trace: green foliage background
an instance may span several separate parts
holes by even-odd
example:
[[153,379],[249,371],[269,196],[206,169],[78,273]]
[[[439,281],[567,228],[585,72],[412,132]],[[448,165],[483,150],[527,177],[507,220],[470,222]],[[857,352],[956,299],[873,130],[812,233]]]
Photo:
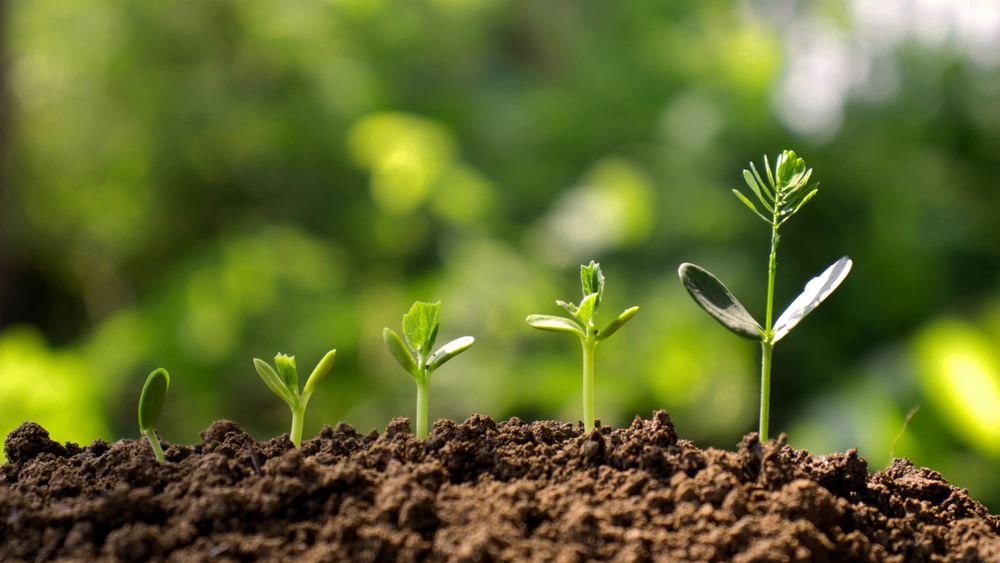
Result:
[[553,2],[493,0],[105,3],[54,0],[6,3],[3,191],[0,195],[0,435],[28,419],[40,422],[59,440],[138,438],[136,404],[147,373],[163,365],[173,380],[158,430],[169,441],[192,444],[214,419],[232,418],[261,440],[288,430],[288,411],[257,378],[250,359],[286,352],[310,367],[333,347],[338,361],[309,405],[305,436],[341,419],[366,432],[414,411],[414,385],[383,348],[381,328],[397,328],[413,300],[442,301],[440,342],[471,333],[477,344],[434,378],[430,417],[463,420],[471,414],[576,421],[581,416],[580,353],[576,339],[536,333],[523,320],[530,313],[560,314],[554,299],[578,300],[578,265],[596,258],[608,276],[604,312],[640,305],[639,315],[596,353],[597,416],[616,427],[665,407],[683,435],[701,445],[731,448],[757,424],[759,348],[733,337],[696,308],[676,277],[678,263],[694,261],[718,275],[757,318],[763,316],[769,233],[732,195],[748,162],[792,148],[814,169],[821,193],[781,230],[775,314],[815,275],[845,253],[856,265],[845,284],[780,345],[774,355],[772,428],[796,447],[823,454],[856,446],[874,470],[885,466],[909,409],[921,405],[894,451],[942,473],[996,510],[1000,499],[1000,195],[1000,14],[963,13],[964,1],[938,15],[884,13],[889,2]]

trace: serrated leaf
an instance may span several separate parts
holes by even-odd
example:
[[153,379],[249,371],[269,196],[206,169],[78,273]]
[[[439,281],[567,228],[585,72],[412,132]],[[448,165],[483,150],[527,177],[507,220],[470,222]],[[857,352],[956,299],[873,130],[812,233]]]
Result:
[[464,336],[450,342],[438,349],[427,361],[427,368],[429,372],[432,372],[454,357],[468,349],[474,342],[474,338],[470,336]]
[[849,273],[853,263],[849,257],[844,256],[818,276],[809,281],[806,285],[804,290],[789,306],[781,315],[774,324],[772,342],[776,342],[782,338],[836,289]]
[[562,307],[567,310],[570,314],[575,316],[579,309],[575,304],[566,302],[557,299],[556,304]]
[[334,363],[336,354],[336,350],[331,350],[321,360],[314,369],[308,379],[302,394],[303,399],[308,399],[331,369]]
[[417,363],[398,335],[389,328],[384,328],[383,333],[383,338],[386,345],[392,355],[403,369],[415,377],[420,377],[420,370]]
[[600,306],[605,284],[605,279],[598,263],[591,261],[588,266],[581,266],[581,275],[583,294],[585,297],[593,294],[597,295],[594,306],[595,311]]
[[138,417],[140,429],[143,433],[152,431],[155,427],[162,409],[169,386],[169,374],[164,368],[158,368],[149,375],[141,393],[138,411]]
[[599,297],[597,293],[593,293],[588,295],[582,300],[577,312],[574,316],[585,326],[589,324],[597,308],[597,302]]
[[637,307],[633,307],[626,310],[604,328],[599,331],[596,337],[596,341],[602,341],[608,338],[618,330],[633,317],[634,317],[639,308]]
[[701,307],[726,328],[737,335],[750,340],[758,341],[762,340],[763,328],[753,318],[724,285],[710,273],[699,266],[689,263],[684,263],[680,267],[678,272],[681,280],[688,292]]
[[294,356],[289,356],[279,353],[275,358],[275,362],[282,381],[289,390],[296,394],[299,392],[298,379]]
[[438,324],[438,315],[441,301],[434,303],[418,302],[414,303],[410,310],[403,318],[403,324],[404,334],[411,349],[418,354],[425,353],[432,347],[437,334]]
[[293,407],[297,407],[298,401],[298,397],[291,393],[271,366],[262,360],[255,358],[253,361],[256,370],[265,383],[275,394],[281,398],[288,404]]
[[542,330],[558,332],[569,332],[577,334],[581,338],[585,336],[584,332],[584,328],[575,321],[567,318],[548,315],[530,315],[526,318],[526,322],[533,327]]
[[733,191],[740,200],[751,210],[759,217],[767,223],[771,224],[771,221],[769,220],[757,210],[755,206],[738,190],[734,189]]

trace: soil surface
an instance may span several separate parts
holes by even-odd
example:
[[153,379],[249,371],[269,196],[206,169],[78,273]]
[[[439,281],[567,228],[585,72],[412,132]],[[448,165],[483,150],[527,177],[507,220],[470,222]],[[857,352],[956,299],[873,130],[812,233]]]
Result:
[[416,440],[406,419],[395,419],[383,434],[362,435],[343,422],[295,450],[286,435],[256,443],[233,422],[219,421],[201,435],[205,442],[191,447],[164,444],[167,463],[157,464],[147,440],[97,441],[86,447],[53,442],[38,424],[24,423],[4,443],[8,462],[0,468],[0,561],[264,561],[633,562],[656,561],[811,562],[840,561],[945,562],[1000,561],[1000,519],[935,473],[898,458],[889,469],[871,475],[856,451],[820,457],[786,447],[783,437],[763,444],[751,433],[734,452],[698,448],[677,436],[668,414],[661,411],[622,430],[601,427],[591,432],[556,422],[525,423],[516,418],[499,424],[487,416],[474,416],[462,424],[439,420],[427,441]]

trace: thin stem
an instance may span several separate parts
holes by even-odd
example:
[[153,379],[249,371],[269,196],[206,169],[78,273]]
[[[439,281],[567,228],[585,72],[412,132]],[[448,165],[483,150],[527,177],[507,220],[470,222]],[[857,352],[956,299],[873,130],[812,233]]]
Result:
[[152,429],[144,432],[152,447],[155,456],[157,460],[161,463],[165,462],[164,455],[158,438],[155,433],[155,430]]
[[595,425],[594,400],[593,384],[594,378],[594,352],[598,341],[588,338],[581,340],[583,348],[583,402],[584,420],[586,431],[592,431]]
[[769,340],[772,330],[773,299],[776,271],[776,251],[780,238],[778,234],[778,226],[776,222],[772,226],[771,251],[769,261],[769,272],[767,301],[766,320],[765,329]]
[[428,436],[428,407],[429,385],[429,377],[425,369],[422,377],[417,380],[417,403],[416,426],[416,437],[420,439],[426,439]]
[[762,373],[761,396],[760,425],[759,433],[761,442],[766,442],[768,438],[769,422],[769,405],[770,383],[770,368],[773,344],[764,340],[762,343]]
[[305,405],[301,403],[298,409],[294,408],[292,410],[292,423],[290,435],[291,441],[296,448],[300,448],[304,417]]

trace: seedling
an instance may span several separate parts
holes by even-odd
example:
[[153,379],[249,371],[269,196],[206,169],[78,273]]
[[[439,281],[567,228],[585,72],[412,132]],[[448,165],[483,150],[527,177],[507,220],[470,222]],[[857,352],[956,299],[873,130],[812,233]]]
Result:
[[421,439],[426,439],[428,435],[428,397],[430,380],[432,373],[452,358],[469,348],[474,343],[474,338],[470,336],[461,337],[450,342],[429,355],[436,338],[439,326],[438,317],[440,303],[424,303],[419,301],[414,303],[410,310],[403,318],[402,324],[405,337],[410,349],[408,350],[399,336],[389,328],[383,329],[383,339],[391,354],[402,367],[415,378],[417,386],[416,436]]
[[162,409],[169,384],[169,375],[165,369],[159,368],[149,375],[143,389],[140,399],[138,411],[139,429],[147,436],[156,458],[162,464],[165,460],[164,455],[158,438],[155,432],[155,427]]
[[808,282],[804,290],[772,325],[773,298],[776,268],[776,250],[780,239],[778,228],[817,193],[816,184],[807,185],[812,172],[793,151],[785,151],[778,157],[773,173],[765,155],[765,168],[769,179],[766,185],[752,162],[750,166],[752,171],[744,170],[744,179],[767,213],[760,210],[738,190],[732,190],[746,206],[772,228],[765,327],[761,326],[718,279],[695,264],[685,263],[680,266],[679,273],[682,282],[695,301],[708,313],[730,331],[743,338],[762,342],[762,372],[760,420],[760,439],[766,442],[768,435],[771,356],[774,344],[782,338],[836,289],[849,273],[853,262],[846,255]]
[[289,356],[279,353],[275,358],[275,363],[278,369],[277,374],[270,365],[259,359],[254,358],[254,364],[257,372],[272,391],[288,404],[292,412],[292,422],[290,438],[296,448],[300,448],[304,414],[309,399],[320,383],[330,370],[335,360],[336,350],[330,350],[317,365],[308,379],[304,389],[300,394],[294,356]]
[[594,409],[593,386],[594,371],[593,364],[595,350],[598,343],[605,340],[617,331],[637,313],[638,307],[628,309],[599,331],[594,323],[603,295],[605,280],[598,263],[591,261],[588,266],[581,266],[581,274],[583,298],[579,306],[561,301],[556,301],[557,305],[564,307],[573,318],[545,315],[529,315],[526,320],[529,325],[542,330],[573,333],[579,337],[583,348],[583,406],[585,427],[588,432],[593,429],[595,420]]

